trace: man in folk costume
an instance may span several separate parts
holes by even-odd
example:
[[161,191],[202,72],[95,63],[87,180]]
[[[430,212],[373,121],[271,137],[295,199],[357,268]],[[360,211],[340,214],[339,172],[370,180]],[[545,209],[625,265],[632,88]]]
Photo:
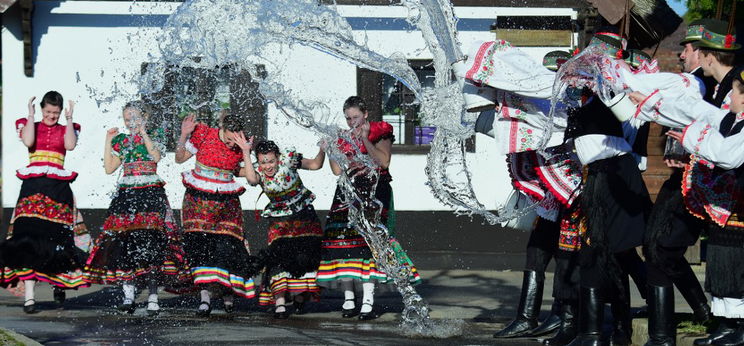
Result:
[[[646,286],[639,274],[643,269],[635,249],[642,244],[646,220],[651,206],[651,202],[639,168],[639,162],[633,155],[633,144],[640,148],[645,141],[641,133],[628,133],[598,96],[587,89],[582,90],[582,106],[569,111],[569,121],[566,137],[573,140],[580,162],[587,166],[587,177],[582,191],[580,204],[584,217],[586,229],[579,253],[580,278],[578,335],[569,345],[597,345],[602,343],[601,334],[605,302],[613,302],[613,313],[616,323],[612,338],[613,344],[629,344],[632,333],[629,298],[628,274],[639,276],[642,295]],[[613,59],[621,59],[623,47],[621,37],[611,27],[594,36],[589,46]]]
[[744,224],[739,220],[741,193],[744,180],[740,167],[744,159],[744,154],[740,153],[744,140],[741,130],[744,125],[744,78],[741,67],[733,68],[733,52],[740,48],[726,24],[721,25],[705,25],[701,39],[695,45],[700,47],[701,66],[706,76],[712,76],[720,82],[713,97],[713,105],[702,100],[698,85],[702,83],[691,79],[692,75],[661,74],[645,81],[643,77],[629,84],[632,91],[631,98],[639,105],[635,117],[645,121],[654,121],[662,125],[677,128],[684,127],[683,131],[669,131],[669,135],[678,140],[687,151],[692,153],[690,164],[686,165],[682,180],[682,193],[686,207],[691,214],[708,221],[709,236],[705,287],[713,297],[711,308],[713,314],[721,319],[718,329],[706,338],[694,340],[696,345],[744,345],[744,263]]
[[[541,200],[541,205],[538,209],[538,218],[530,234],[526,252],[526,261],[522,287],[516,318],[503,329],[493,335],[497,338],[505,338],[525,336],[540,336],[561,328],[560,335],[571,334],[575,297],[571,300],[562,298],[568,292],[575,291],[571,286],[571,278],[575,280],[573,288],[578,284],[578,273],[571,275],[571,255],[574,251],[559,251],[564,249],[559,246],[559,239],[569,239],[562,236],[562,219],[569,216],[565,204],[571,204],[567,199],[564,204],[557,203],[560,199],[555,198],[542,175],[536,173],[536,169],[554,172],[549,161],[544,160],[533,150],[509,152],[507,160],[515,189],[535,200]],[[538,318],[543,295],[545,272],[549,263],[554,257],[556,264],[553,289],[554,302],[550,314],[543,323],[538,325]],[[565,51],[551,51],[543,59],[543,66],[554,73],[562,63],[570,59],[571,54]],[[518,113],[514,105],[502,98],[498,116],[502,118],[508,117],[511,112]],[[479,130],[483,131],[483,118],[479,118]],[[580,169],[575,166],[573,172],[580,178]],[[494,126],[492,120],[489,126]]]
[[[673,286],[676,286],[693,311],[695,318],[702,323],[712,318],[707,299],[697,278],[684,256],[687,247],[695,244],[705,223],[692,215],[685,209],[681,187],[684,166],[690,155],[672,141],[668,141],[665,150],[665,163],[674,171],[662,185],[649,218],[646,236],[644,242],[644,252],[647,262],[649,282],[649,340],[647,345],[673,345],[675,341],[676,327],[674,321],[674,297]],[[692,74],[700,80],[705,87],[703,99],[711,103],[716,82],[712,77],[705,76],[700,64],[700,51],[696,43],[701,39],[705,26],[716,21],[708,19],[693,21],[688,27],[685,38],[679,43],[684,47],[680,57],[683,67],[683,72]]]
[[[577,274],[572,276],[569,265],[562,265],[558,243],[561,238],[575,249],[577,237],[563,236],[561,219],[569,214],[566,210],[574,200],[581,181],[580,168],[575,160],[567,159],[571,150],[555,147],[561,145],[565,128],[565,107],[550,120],[547,116],[552,85],[558,65],[571,57],[568,52],[553,51],[547,54],[543,60],[544,68],[517,48],[502,40],[475,43],[466,61],[455,66],[457,75],[462,78],[467,110],[473,111],[487,109],[481,113],[475,125],[476,131],[494,138],[500,152],[507,155],[507,161],[514,188],[534,203],[539,203],[538,212],[539,217],[531,231],[526,251],[527,255],[521,293],[518,305],[516,318],[493,336],[497,338],[505,338],[544,335],[558,328],[570,331],[573,325],[561,323],[562,311],[567,310],[572,317],[574,308],[561,299],[557,292],[576,291],[568,287],[572,278],[578,284]],[[543,323],[538,325],[538,317],[542,300],[546,266],[554,256],[557,263],[553,294],[555,298],[550,316]],[[548,149],[565,154],[547,161],[535,151],[544,135],[549,137]],[[501,73],[507,70],[512,73]]]
[[[744,345],[744,297],[742,288],[732,292],[731,270],[744,275],[739,268],[732,267],[737,261],[728,260],[744,254],[731,247],[744,244],[744,236],[736,237],[744,232],[735,213],[724,226],[711,224],[709,228],[708,257],[708,265],[706,269],[706,289],[712,293],[712,313],[722,319],[719,328],[706,338],[696,340],[695,345]],[[713,96],[712,105],[730,111],[734,80],[741,78],[739,69],[734,68],[735,51],[741,47],[735,43],[735,35],[729,34],[731,27],[721,20],[704,27],[702,38],[696,44],[700,50],[701,66],[705,75],[715,78],[718,83]],[[740,131],[742,123],[740,114],[728,113],[720,122],[719,132],[724,136],[730,136]]]

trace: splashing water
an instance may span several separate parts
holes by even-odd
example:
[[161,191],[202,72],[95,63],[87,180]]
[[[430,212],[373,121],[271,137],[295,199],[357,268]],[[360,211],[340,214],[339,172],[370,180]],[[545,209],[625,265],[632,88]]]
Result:
[[[447,131],[437,135],[439,140],[456,137],[455,142],[462,146],[462,140],[472,134],[472,129],[462,126],[459,121],[463,106],[461,97],[449,96],[459,94],[456,81],[451,80],[450,64],[461,57],[455,37],[455,21],[450,4],[439,1],[403,1],[409,12],[408,22],[417,24],[435,58],[436,88],[425,91],[402,53],[385,57],[356,42],[349,25],[333,6],[319,6],[315,0],[254,1],[231,0],[191,0],[183,3],[168,19],[160,45],[161,61],[144,73],[139,83],[142,94],[156,94],[164,85],[163,78],[169,68],[231,66],[250,72],[256,82],[262,99],[274,106],[295,123],[317,132],[325,143],[332,144],[342,139],[356,147],[353,156],[343,152],[335,145],[324,145],[329,157],[344,168],[338,183],[349,210],[349,222],[364,236],[379,266],[396,285],[403,298],[402,325],[407,335],[416,336],[447,337],[462,334],[463,321],[431,320],[428,306],[410,283],[411,267],[391,245],[392,240],[385,226],[380,222],[381,204],[373,195],[380,175],[377,166],[368,155],[363,155],[351,137],[350,130],[342,130],[330,123],[331,116],[327,108],[297,98],[271,73],[263,74],[255,67],[261,64],[272,65],[276,52],[299,45],[311,47],[359,66],[391,75],[410,88],[421,104],[425,117]],[[348,168],[360,164],[366,167],[363,174],[350,175]],[[446,150],[436,161],[460,164],[466,173],[465,160],[445,161]],[[181,100],[193,109],[204,105],[186,98]],[[466,199],[474,196],[471,188],[459,198]],[[365,188],[358,188],[360,182],[367,183]]]
[[[454,208],[457,214],[482,216],[488,223],[495,224],[530,212],[536,205],[516,210],[501,209],[494,214],[486,209],[475,197],[465,155],[464,141],[474,133],[472,124],[462,120],[473,118],[464,108],[460,84],[452,78],[451,64],[463,58],[457,39],[456,22],[452,5],[447,0],[405,0],[400,3],[408,9],[407,21],[416,26],[421,33],[434,60],[435,78],[434,87],[424,89],[402,53],[384,56],[355,41],[350,24],[331,6],[319,6],[316,0],[245,1],[241,0],[191,0],[183,3],[169,18],[164,28],[159,47],[162,57],[143,73],[138,82],[141,94],[156,95],[165,85],[165,76],[175,68],[213,68],[217,66],[234,66],[237,70],[248,71],[258,85],[259,96],[294,122],[317,133],[325,143],[332,144],[341,139],[355,146],[350,130],[343,130],[332,124],[331,112],[323,104],[301,100],[282,84],[277,75],[262,72],[258,67],[263,64],[279,68],[274,60],[278,54],[297,45],[310,47],[361,67],[385,73],[399,80],[413,92],[420,106],[423,122],[436,126],[437,130],[428,155],[426,171],[432,193],[443,203]],[[348,170],[343,170],[338,183],[349,210],[349,222],[364,236],[378,264],[396,285],[403,298],[402,326],[407,335],[418,336],[447,337],[462,334],[463,321],[438,321],[430,318],[428,306],[409,282],[411,268],[391,245],[391,238],[385,226],[380,223],[381,204],[373,195],[380,175],[375,162],[356,147],[353,156],[343,152],[335,145],[325,145],[329,158],[346,168],[361,164],[367,167],[364,174],[351,175]],[[553,97],[546,127],[551,126],[557,103],[565,97],[568,86],[592,86],[604,100],[612,88],[604,84],[596,53],[588,52],[564,64],[553,87]],[[182,96],[178,101],[192,110],[205,106],[205,101]],[[540,152],[546,156],[545,148],[548,138],[543,138]],[[368,184],[364,189],[357,188],[362,180]]]

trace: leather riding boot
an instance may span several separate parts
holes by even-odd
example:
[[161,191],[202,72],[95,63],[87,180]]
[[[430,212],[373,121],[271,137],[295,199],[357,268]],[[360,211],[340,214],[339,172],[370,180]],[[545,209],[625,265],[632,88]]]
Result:
[[714,342],[713,345],[718,346],[740,346],[744,345],[744,319],[736,319],[737,329],[733,332]]
[[554,331],[560,327],[561,323],[561,302],[556,299],[553,303],[551,308],[551,312],[549,316],[536,328],[529,332],[529,336],[539,336],[548,334]]
[[523,336],[527,335],[532,330],[537,327],[538,323],[537,319],[542,301],[543,289],[545,276],[544,272],[528,271],[524,271],[521,295],[517,311],[517,317],[504,328],[493,335],[494,338],[509,338]]
[[674,319],[674,294],[673,287],[669,286],[649,286],[648,292],[649,294],[648,302],[649,312],[648,326],[649,338],[645,346],[674,346],[676,343],[676,325]]
[[632,318],[630,306],[630,302],[629,283],[626,276],[623,280],[624,299],[617,299],[611,302],[611,309],[613,316],[613,321],[614,329],[610,341],[611,345],[623,346],[627,346],[631,344],[632,330]]
[[597,346],[601,345],[601,333],[604,316],[604,304],[600,296],[600,290],[596,288],[580,287],[580,296],[578,322],[578,335],[568,346]]
[[721,318],[718,328],[712,333],[707,337],[694,340],[693,344],[696,346],[704,346],[711,345],[715,342],[736,331],[737,327],[736,321],[732,319]]
[[671,278],[673,282],[693,311],[694,317],[698,322],[703,323],[713,318],[707,298],[698,280],[691,268],[685,268],[684,272],[680,276]]
[[562,301],[560,317],[561,320],[558,332],[554,337],[544,340],[542,344],[550,346],[561,346],[566,345],[572,341],[576,336],[575,309],[576,302]]

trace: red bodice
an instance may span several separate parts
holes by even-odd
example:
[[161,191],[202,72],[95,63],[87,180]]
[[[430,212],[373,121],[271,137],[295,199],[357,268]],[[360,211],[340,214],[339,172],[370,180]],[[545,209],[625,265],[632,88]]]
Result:
[[234,171],[239,169],[239,165],[243,158],[241,149],[237,147],[229,148],[219,137],[219,129],[215,128],[211,128],[202,123],[196,125],[189,141],[197,151],[196,154],[196,160],[203,165],[224,170]]

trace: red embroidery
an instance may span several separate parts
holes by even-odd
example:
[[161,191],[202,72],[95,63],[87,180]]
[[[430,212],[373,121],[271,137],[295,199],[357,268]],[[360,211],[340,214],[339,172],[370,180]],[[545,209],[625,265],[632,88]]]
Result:
[[74,222],[74,217],[71,206],[67,204],[58,202],[53,200],[47,196],[39,193],[25,197],[19,200],[16,206],[14,214],[14,220],[20,217],[32,217],[42,219],[53,222],[72,226]]
[[303,220],[296,220],[292,221],[283,221],[273,222],[270,226],[268,232],[268,243],[271,244],[274,240],[282,238],[289,238],[307,236],[323,236],[323,231],[320,225],[317,221]]
[[150,212],[148,213],[124,214],[112,215],[108,216],[103,225],[103,229],[107,231],[128,231],[146,229],[165,229],[165,221],[162,214],[155,212]]

